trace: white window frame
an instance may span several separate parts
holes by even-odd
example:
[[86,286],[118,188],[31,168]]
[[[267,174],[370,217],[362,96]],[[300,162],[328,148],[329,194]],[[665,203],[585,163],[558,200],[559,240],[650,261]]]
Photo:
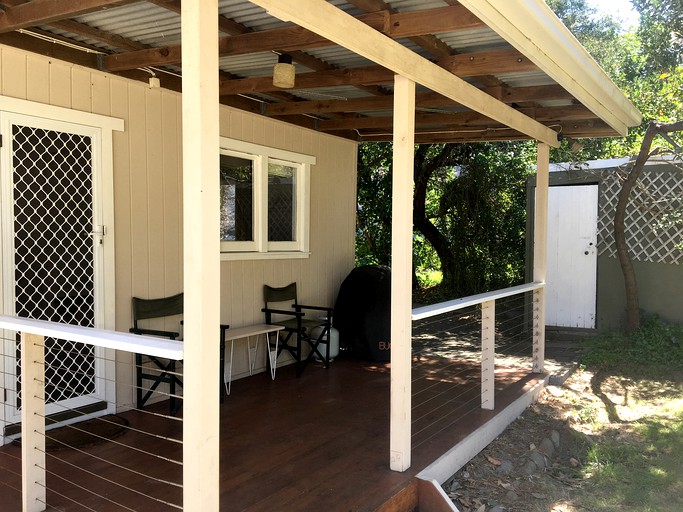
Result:
[[[227,138],[220,137],[220,153],[253,161],[253,209],[254,241],[221,241],[221,260],[278,259],[308,258],[309,254],[310,204],[310,167],[316,163],[316,158],[312,156]],[[287,242],[268,242],[268,172],[270,163],[284,165],[294,168],[296,173],[295,186],[296,225],[295,241]]]

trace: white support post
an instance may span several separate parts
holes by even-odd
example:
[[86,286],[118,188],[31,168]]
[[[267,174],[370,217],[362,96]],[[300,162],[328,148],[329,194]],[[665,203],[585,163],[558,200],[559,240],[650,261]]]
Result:
[[[548,207],[549,159],[549,145],[544,143],[538,143],[535,203],[534,238],[534,258],[533,281],[545,283],[547,264],[547,241]],[[545,337],[545,287],[534,290],[533,311],[533,373],[540,373],[544,371]]]
[[45,510],[46,506],[45,442],[45,398],[44,391],[45,371],[44,340],[43,336],[22,332],[21,337],[21,371],[22,401],[21,405],[22,435],[22,512],[37,512]]
[[219,309],[220,298],[219,195],[218,38],[218,0],[184,1],[181,8],[183,77],[182,82],[183,183],[184,277],[184,340],[183,461],[184,511],[219,511]]
[[393,170],[392,201],[391,326],[390,468],[394,471],[406,471],[411,466],[411,409],[412,405],[411,388],[412,349],[411,344],[412,326],[411,319],[412,297],[412,221],[414,142],[415,82],[396,74],[395,78],[394,95]]
[[495,300],[483,302],[481,306],[481,409],[493,410],[495,406]]

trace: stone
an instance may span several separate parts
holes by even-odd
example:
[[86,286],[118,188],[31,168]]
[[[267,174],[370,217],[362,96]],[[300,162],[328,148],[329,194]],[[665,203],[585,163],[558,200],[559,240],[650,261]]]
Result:
[[498,505],[497,505],[488,510],[490,511],[488,512],[504,512],[505,509],[502,506]]
[[534,462],[538,469],[542,469],[546,467],[546,458],[541,452],[537,450],[533,450],[530,454],[529,456],[532,462]]
[[508,491],[505,496],[506,501],[510,502],[514,502],[518,500],[519,498],[519,496],[513,491]]
[[528,460],[525,464],[523,468],[523,473],[526,475],[531,475],[535,474],[538,470],[539,469],[538,467],[532,460]]
[[513,465],[510,461],[506,460],[502,460],[500,465],[497,467],[496,472],[501,475],[507,475],[511,474],[514,469]]
[[555,446],[552,440],[548,438],[544,438],[541,443],[539,447],[539,451],[550,459],[553,455],[555,450]]
[[552,430],[551,435],[551,439],[556,449],[559,449],[560,445],[560,433],[556,430]]

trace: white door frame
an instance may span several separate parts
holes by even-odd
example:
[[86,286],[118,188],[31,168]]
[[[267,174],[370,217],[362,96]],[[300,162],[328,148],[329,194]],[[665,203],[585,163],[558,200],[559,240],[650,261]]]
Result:
[[[115,326],[114,207],[113,196],[113,155],[112,130],[123,130],[123,120],[0,96],[0,134],[4,135],[3,145],[0,149],[0,196],[2,203],[0,214],[0,298],[0,312],[13,315],[15,310],[13,234],[14,230],[12,171],[11,124],[18,124],[88,136],[91,141],[93,173],[92,177],[94,252],[94,273],[95,327],[114,330]],[[116,404],[115,373],[115,350],[96,349],[96,368],[95,397],[91,399],[74,398],[62,403],[60,411],[66,406],[75,407],[102,400],[107,404],[106,409],[93,414],[98,415],[115,412]],[[6,380],[14,373],[15,332],[0,332],[4,341],[0,346]],[[18,410],[9,404],[15,403],[16,395],[12,393],[11,383],[5,382],[7,400],[4,407],[0,407],[0,426],[19,421]],[[58,412],[56,407],[47,407],[47,413]],[[82,415],[62,424],[84,419]],[[6,441],[0,429],[0,442]]]

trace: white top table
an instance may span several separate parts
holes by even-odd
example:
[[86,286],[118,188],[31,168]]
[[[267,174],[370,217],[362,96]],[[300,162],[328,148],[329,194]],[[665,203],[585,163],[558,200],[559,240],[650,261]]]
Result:
[[[279,338],[279,332],[285,328],[281,325],[261,324],[247,326],[225,330],[224,339],[225,342],[230,342],[230,360],[228,366],[228,370],[225,379],[226,392],[230,395],[231,387],[232,367],[234,344],[235,340],[247,338],[249,364],[249,372],[252,376],[255,365],[256,353],[260,337],[263,336],[268,353],[270,365],[271,377],[274,381],[277,361],[277,349]],[[275,347],[271,350],[268,340],[268,334],[275,333],[276,337]],[[256,338],[254,345],[252,348],[251,341],[252,336]]]

